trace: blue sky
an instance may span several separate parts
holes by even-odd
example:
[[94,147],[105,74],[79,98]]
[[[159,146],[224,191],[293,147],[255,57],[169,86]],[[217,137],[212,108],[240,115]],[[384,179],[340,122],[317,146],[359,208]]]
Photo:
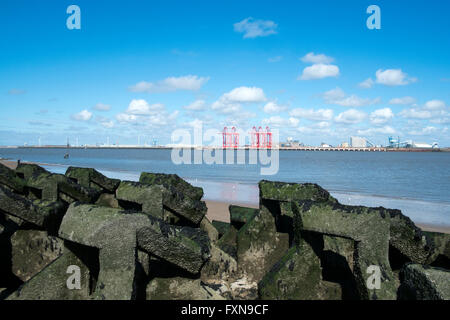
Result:
[[[0,51],[0,145],[37,144],[40,136],[42,144],[64,144],[68,137],[73,144],[78,137],[79,144],[105,143],[108,136],[112,143],[137,144],[139,134],[143,143],[156,138],[160,144],[170,143],[170,136],[175,129],[190,128],[201,121],[205,128],[221,128],[234,125],[247,132],[255,124],[280,130],[281,140],[291,137],[312,145],[324,142],[337,145],[355,135],[363,136],[377,144],[386,144],[389,135],[419,142],[437,142],[442,146],[450,146],[450,21],[448,17],[450,3],[446,1],[303,1],[134,1],[4,1],[0,2],[0,36],[3,45]],[[369,30],[366,25],[368,5],[377,4],[381,10],[381,30]],[[81,8],[81,30],[68,30],[66,9],[73,3]]]

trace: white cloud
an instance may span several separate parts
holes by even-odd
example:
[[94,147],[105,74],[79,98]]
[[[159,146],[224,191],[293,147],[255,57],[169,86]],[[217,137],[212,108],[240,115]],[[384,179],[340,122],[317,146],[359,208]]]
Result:
[[204,110],[206,106],[206,102],[203,100],[197,100],[186,106],[183,106],[184,109],[194,111],[200,111]]
[[415,103],[416,101],[416,99],[412,97],[408,96],[400,98],[394,98],[389,101],[389,104],[396,105],[410,105]]
[[275,127],[297,127],[299,123],[299,119],[292,117],[286,119],[279,116],[274,116],[267,119],[263,119],[262,121],[263,125],[267,125]]
[[159,81],[155,83],[142,81],[134,85],[129,87],[129,90],[133,92],[146,92],[148,93],[171,92],[179,90],[194,91],[199,90],[209,79],[209,77],[201,77],[194,75],[186,75],[188,76],[173,77],[169,77],[163,80]]
[[349,124],[354,124],[362,122],[367,117],[367,113],[354,109],[350,109],[341,113],[336,117],[335,118],[335,122]]
[[432,118],[432,113],[429,111],[416,108],[411,108],[409,109],[405,109],[400,112],[399,115],[405,118],[414,119],[427,119]]
[[359,83],[359,87],[364,88],[371,88],[373,86],[374,82],[372,79],[373,78],[369,78],[363,81],[364,82]]
[[338,87],[328,91],[324,93],[323,97],[324,97],[326,103],[338,105],[346,107],[359,107],[371,105],[379,103],[382,100],[379,98],[372,99],[366,98],[361,98],[355,95],[347,96],[343,90]]
[[277,24],[275,22],[268,20],[256,20],[251,17],[249,17],[239,22],[234,24],[234,31],[241,33],[244,33],[243,38],[250,38],[263,37],[271,35],[276,33]]
[[264,92],[261,88],[253,87],[239,87],[234,89],[229,92],[224,94],[216,101],[212,105],[212,109],[224,114],[236,113],[241,111],[241,103],[253,103],[262,102],[267,100],[265,96]]
[[279,113],[287,110],[287,108],[288,107],[279,105],[276,103],[271,101],[266,104],[263,109],[265,113],[271,114],[275,113]]
[[246,102],[244,103],[253,102],[262,102],[267,100],[265,96],[264,92],[261,88],[253,87],[245,87],[244,86],[236,88],[229,92],[224,94],[223,97],[225,100],[233,102]]
[[334,132],[330,128],[330,123],[325,121],[323,121],[310,125],[311,126],[306,126],[298,127],[297,130],[298,131],[303,134],[319,134],[324,135],[322,134],[332,135]]
[[306,63],[319,64],[329,64],[334,61],[334,58],[327,56],[323,54],[314,54],[314,52],[311,52],[302,57],[301,60],[302,61]]
[[390,121],[394,116],[393,111],[389,108],[384,108],[373,111],[370,115],[370,122],[373,124],[377,125],[384,124]]
[[93,114],[87,110],[85,109],[78,113],[74,114],[71,116],[73,120],[80,121],[89,121],[92,117]]
[[320,64],[314,64],[305,68],[304,69],[302,75],[297,79],[302,80],[310,80],[321,79],[329,77],[335,77],[339,76],[339,70],[338,66],[335,65],[319,63]]
[[134,123],[138,121],[138,116],[131,114],[124,113],[120,113],[116,115],[116,118],[119,122],[124,123]]
[[395,129],[389,126],[383,126],[385,127],[375,128],[371,128],[364,130],[358,130],[357,133],[358,135],[367,136],[371,136],[375,134],[385,134],[383,135],[389,134],[393,134],[397,133]]
[[108,105],[101,103],[97,103],[94,107],[95,110],[100,111],[109,111],[111,109],[110,105]]
[[114,122],[110,120],[108,121],[106,121],[100,122],[101,125],[106,128],[113,128],[114,126]]
[[161,111],[165,109],[164,105],[159,103],[150,105],[146,100],[142,99],[133,99],[130,103],[126,111],[127,114],[140,115],[148,115],[156,113]]
[[436,133],[438,129],[435,127],[431,126],[427,126],[419,130],[413,130],[408,133],[412,135],[416,135],[420,136],[423,135],[427,135],[431,134]]
[[333,117],[333,110],[331,109],[317,109],[319,110],[309,109],[297,108],[295,109],[294,109],[289,113],[291,116],[308,119],[308,120],[321,121],[328,121],[332,119]]
[[405,85],[418,80],[415,78],[411,78],[405,73],[400,69],[388,69],[384,70],[380,69],[376,71],[376,81],[377,83],[389,86],[396,86]]
[[445,109],[446,105],[444,101],[440,100],[431,100],[426,102],[424,108],[428,110],[440,110]]

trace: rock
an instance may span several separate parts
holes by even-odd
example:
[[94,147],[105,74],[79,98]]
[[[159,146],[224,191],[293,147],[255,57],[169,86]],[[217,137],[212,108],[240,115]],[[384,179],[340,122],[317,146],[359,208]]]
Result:
[[195,187],[186,181],[175,174],[150,173],[146,172],[142,172],[140,178],[139,182],[144,184],[153,185],[162,185],[166,187],[171,186],[176,188],[178,192],[182,193],[194,200],[200,200],[203,196],[203,189],[199,187]]
[[163,194],[163,205],[169,210],[174,213],[190,222],[196,226],[198,225],[206,214],[207,210],[206,203],[203,201],[196,200],[190,197],[179,191],[173,187],[168,187]]
[[[114,255],[122,254],[117,250],[124,250],[131,253],[124,254],[121,259],[127,257],[128,262],[123,264],[122,269],[127,264],[134,263],[134,258],[128,258],[134,255],[136,241],[139,249],[156,256],[193,274],[197,274],[209,257],[209,240],[206,233],[198,229],[186,227],[177,227],[171,226],[158,219],[145,215],[111,208],[75,203],[70,206],[62,222],[59,233],[62,238],[82,244],[98,248],[105,248],[117,251]],[[125,243],[126,237],[131,237],[129,242]]]
[[6,189],[0,186],[0,210],[8,214],[19,218],[51,232],[57,231],[65,209],[64,204],[58,201],[55,202],[38,200],[31,201],[24,197],[13,193]]
[[230,223],[225,222],[221,221],[213,220],[211,222],[214,227],[215,227],[219,234],[219,238],[221,238],[230,228]]
[[254,300],[258,299],[258,286],[257,282],[249,280],[246,276],[243,277],[231,283],[230,286],[231,295],[233,300]]
[[292,247],[271,269],[258,284],[259,298],[265,300],[310,300],[319,299],[322,279],[321,276],[322,271],[319,258],[315,253],[310,245],[304,241],[301,241],[300,245]]
[[8,289],[6,288],[0,288],[0,300],[1,300],[5,299],[8,293]]
[[155,219],[148,225],[137,230],[137,238],[139,248],[163,260],[175,265],[191,274],[198,274],[204,264],[210,257],[210,244],[209,239],[206,233],[200,229],[187,227],[175,227]]
[[11,238],[12,258],[12,271],[17,277],[23,281],[27,281],[43,269],[50,263],[56,259],[62,254],[63,242],[61,239],[48,235],[47,231],[27,230],[17,230]]
[[406,261],[422,264],[429,263],[435,253],[435,249],[433,244],[422,232],[419,228],[415,226],[411,219],[403,215],[400,210],[385,209],[384,207],[374,208],[390,223],[390,238],[389,243],[391,247],[395,248],[396,252],[400,253],[402,258],[408,260]]
[[113,194],[106,193],[102,193],[98,199],[95,204],[101,206],[109,207],[112,208],[121,209],[121,208],[118,201]]
[[[122,181],[119,186],[116,192],[116,196],[118,200],[134,203],[138,205],[133,208],[142,210],[143,212],[166,221],[168,217],[164,215],[164,208],[173,213],[191,222],[195,225],[198,225],[206,214],[206,205],[203,201],[194,200],[177,191],[174,187],[167,188],[161,185],[149,185],[128,181]],[[126,203],[123,204],[119,202],[121,206],[126,207]]]
[[219,236],[219,232],[217,230],[211,223],[207,218],[205,215],[200,223],[200,229],[206,232],[207,233],[210,240],[210,241],[214,242],[218,240]]
[[291,203],[294,201],[302,202],[303,201],[324,202],[337,203],[337,200],[331,196],[328,192],[316,184],[306,183],[302,184],[294,183],[276,182],[263,180],[259,182],[260,196],[260,206],[265,208],[274,216],[276,228],[278,232],[289,234],[289,241],[291,245],[292,243],[294,235],[293,226],[293,215]]
[[237,233],[238,231],[234,226],[230,226],[227,232],[217,241],[216,245],[222,250],[232,257],[236,259],[237,259]]
[[162,195],[164,190],[162,186],[148,186],[137,182],[127,181],[122,181],[116,191],[116,197],[119,201],[119,205],[125,208],[146,213],[158,218],[162,219],[164,218],[163,213]]
[[61,199],[69,203],[76,201],[81,201],[89,203],[95,202],[98,198],[100,194],[100,191],[89,187],[83,187],[64,175],[60,174],[54,174],[49,172],[43,168],[33,164],[19,164],[16,170],[17,174],[25,179],[29,192],[29,197],[50,201],[56,201]]
[[121,180],[116,179],[112,179],[105,176],[96,170],[91,168],[69,167],[66,172],[65,175],[84,187],[88,187],[99,190],[103,192],[107,192],[114,193],[119,185]]
[[[348,266],[349,270],[353,273],[354,265],[355,241],[347,238],[323,235],[324,246],[323,251],[332,253],[328,257],[328,263],[331,269],[339,270],[344,268]],[[346,265],[342,265],[344,259]]]
[[[358,290],[362,299],[396,299],[396,283],[394,275],[390,267],[388,254],[389,246],[389,231],[390,225],[388,221],[381,215],[379,210],[373,208],[350,206],[346,206],[335,203],[325,202],[320,203],[304,201],[297,203],[293,202],[295,242],[298,244],[302,237],[302,230],[306,231],[347,238],[355,241],[355,257],[353,270]],[[381,284],[380,289],[370,289],[366,284],[368,278],[367,274],[369,266],[376,266],[380,268],[381,274]]]
[[316,184],[306,183],[302,184],[294,183],[276,182],[264,180],[259,182],[260,198],[261,199],[292,202],[290,201],[301,201],[306,200],[318,202],[337,202],[327,191]]
[[433,243],[435,247],[435,252],[433,256],[429,262],[432,266],[444,268],[450,270],[450,234],[447,234],[435,232],[423,232]]
[[201,278],[203,282],[208,283],[222,283],[222,281],[227,281],[236,277],[237,273],[237,263],[235,259],[219,248],[215,244],[211,244],[211,250],[210,248],[211,257],[205,264],[201,270]]
[[1,164],[0,165],[0,185],[6,186],[7,187],[16,192],[20,193],[24,193],[26,188],[25,181],[18,176],[17,175],[15,171]]
[[400,274],[401,285],[399,289],[399,299],[404,300],[450,300],[450,271],[448,270],[415,264],[410,263],[410,264],[405,265]]
[[38,176],[42,174],[50,174],[50,172],[43,168],[35,164],[29,164],[19,163],[16,169],[16,173],[22,178],[26,180],[27,180],[34,176]]
[[279,259],[285,254],[289,247],[289,235],[284,233],[277,232],[274,217],[263,205],[258,214],[250,221],[245,224],[237,233],[237,258],[239,271],[246,275],[249,281],[259,282],[262,278]]
[[215,289],[201,282],[201,279],[192,279],[177,277],[172,278],[156,278],[151,280],[147,287],[147,300],[225,300]]
[[61,238],[87,246],[99,249],[99,257],[100,269],[97,283],[95,291],[95,298],[98,299],[128,300],[136,298],[136,285],[137,248],[136,229],[148,223],[148,216],[137,214],[124,215],[121,210],[97,206],[74,203],[69,208],[63,219],[59,232]]
[[242,226],[248,222],[258,213],[259,209],[257,209],[245,207],[233,205],[229,205],[230,218],[231,224],[235,226],[238,231]]
[[[91,299],[91,284],[95,284],[95,276],[96,262],[95,251],[89,248],[77,246],[67,243],[63,250],[63,254],[24,284],[7,298],[9,300],[86,300]],[[74,268],[78,267],[80,272],[80,290],[67,284],[74,284],[73,277],[77,275],[73,268]]]

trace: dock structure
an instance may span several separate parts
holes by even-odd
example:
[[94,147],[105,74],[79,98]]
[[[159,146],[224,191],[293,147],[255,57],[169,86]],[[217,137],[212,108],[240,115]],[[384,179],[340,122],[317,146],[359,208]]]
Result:
[[388,148],[382,147],[335,147],[307,146],[299,146],[297,147],[281,147],[280,150],[306,151],[338,151],[359,152],[386,152]]

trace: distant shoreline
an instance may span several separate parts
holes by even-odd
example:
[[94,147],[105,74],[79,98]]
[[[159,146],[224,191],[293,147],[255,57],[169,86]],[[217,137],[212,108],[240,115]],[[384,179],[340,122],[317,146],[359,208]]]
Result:
[[132,145],[128,146],[124,145],[118,146],[72,146],[68,147],[63,145],[56,145],[52,146],[0,146],[0,149],[98,149],[129,150],[134,150],[138,149],[147,150],[171,150],[175,148],[197,150],[272,150],[295,151],[311,151],[354,152],[450,152],[450,147],[440,148],[400,148],[378,147],[317,147],[313,146],[293,147],[282,147],[270,149],[262,148],[257,149],[249,146],[234,148],[228,148],[208,146],[199,147],[191,146],[182,146],[178,147],[174,146],[136,146]]

